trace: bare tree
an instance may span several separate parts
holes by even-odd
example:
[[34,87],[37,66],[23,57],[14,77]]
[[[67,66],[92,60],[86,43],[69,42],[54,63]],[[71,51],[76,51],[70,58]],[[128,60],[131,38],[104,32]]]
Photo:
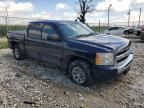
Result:
[[86,19],[85,18],[87,13],[89,13],[95,10],[95,5],[94,0],[78,0],[78,11],[77,9],[79,16],[77,18],[80,22],[85,23]]

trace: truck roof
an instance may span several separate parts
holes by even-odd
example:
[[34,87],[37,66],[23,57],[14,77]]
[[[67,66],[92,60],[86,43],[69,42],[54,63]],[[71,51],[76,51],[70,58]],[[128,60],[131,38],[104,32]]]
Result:
[[38,21],[33,21],[29,23],[55,23],[55,24],[63,22],[75,22],[77,21],[69,20],[42,20]]

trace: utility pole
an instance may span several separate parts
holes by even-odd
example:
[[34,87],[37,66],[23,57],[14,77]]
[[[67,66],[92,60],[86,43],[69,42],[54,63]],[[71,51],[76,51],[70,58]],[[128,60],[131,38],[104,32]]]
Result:
[[108,8],[108,29],[109,27],[109,17],[110,9],[112,5],[110,3],[110,6]]
[[138,23],[138,27],[139,27],[141,18],[141,9],[140,7],[139,19]]
[[129,26],[130,20],[130,16],[131,12],[129,8],[128,17],[128,28]]
[[6,32],[8,32],[8,10],[6,6]]
[[[8,30],[8,0],[0,0],[1,1],[7,4],[6,5],[5,8],[4,6],[6,13],[5,17],[6,23],[6,33]],[[14,1],[16,0],[12,0]]]
[[100,19],[99,22],[99,34],[101,32],[100,29]]

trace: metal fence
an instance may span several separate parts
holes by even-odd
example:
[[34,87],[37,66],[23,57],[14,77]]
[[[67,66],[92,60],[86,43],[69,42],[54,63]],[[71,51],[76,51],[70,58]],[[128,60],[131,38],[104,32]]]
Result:
[[16,17],[12,17],[0,16],[0,37],[6,36],[7,32],[7,31],[11,31],[22,30],[26,29],[27,26],[30,21],[42,20],[43,19],[38,19],[26,18]]
[[[8,30],[9,31],[21,30],[25,29],[30,21],[43,20],[45,19],[38,19],[26,18],[16,17],[12,17],[0,16],[0,37],[5,36],[6,36]],[[89,26],[93,29],[98,32],[103,32],[104,29],[107,28],[107,23],[104,23],[99,21],[99,22],[92,23],[88,23]],[[109,24],[111,25],[109,26],[119,26],[124,27],[128,25],[128,23],[126,22],[114,22]],[[134,21],[136,22],[130,22],[130,26],[137,26],[138,21]],[[141,22],[141,25],[143,25],[143,22]]]

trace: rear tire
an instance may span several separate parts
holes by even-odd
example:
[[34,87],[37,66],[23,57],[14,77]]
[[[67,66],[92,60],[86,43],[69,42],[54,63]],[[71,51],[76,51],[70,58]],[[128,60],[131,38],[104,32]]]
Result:
[[20,49],[18,45],[15,45],[13,49],[13,55],[16,60],[23,60],[25,57],[21,50]]
[[91,67],[90,66],[86,61],[82,60],[76,60],[72,62],[69,66],[68,72],[72,80],[73,81],[79,85],[83,85],[88,86],[92,85],[94,81],[91,74]]

